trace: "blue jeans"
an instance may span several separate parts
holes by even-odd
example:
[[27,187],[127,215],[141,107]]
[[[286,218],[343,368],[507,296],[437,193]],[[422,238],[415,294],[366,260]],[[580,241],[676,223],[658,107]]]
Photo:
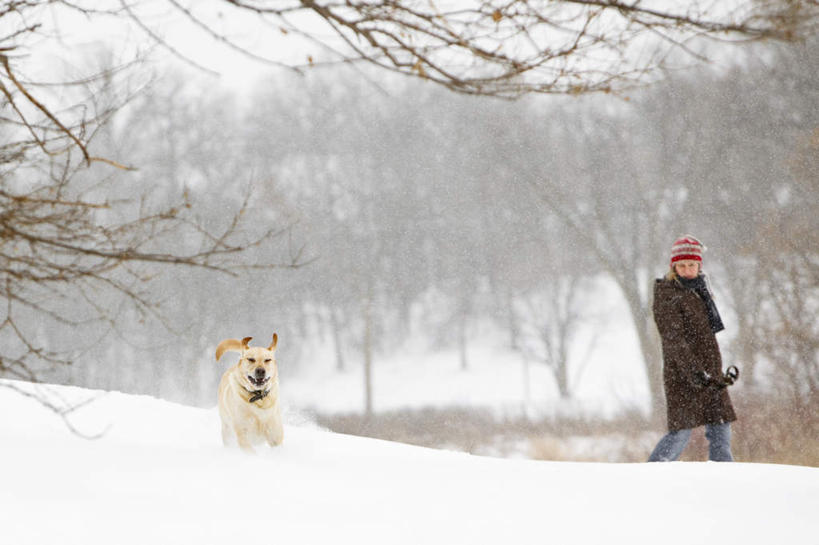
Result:
[[[684,429],[669,432],[659,442],[649,457],[649,462],[668,461],[676,461],[687,445],[693,429]],[[729,422],[719,424],[707,424],[705,435],[709,442],[709,460],[716,461],[732,462],[733,458],[730,448],[731,435]]]

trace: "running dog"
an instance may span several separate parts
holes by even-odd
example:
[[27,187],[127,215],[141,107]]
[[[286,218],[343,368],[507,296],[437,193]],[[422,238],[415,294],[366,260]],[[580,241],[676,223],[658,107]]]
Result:
[[219,343],[215,353],[217,362],[226,351],[234,351],[240,353],[240,360],[225,372],[221,379],[218,391],[218,404],[222,425],[222,438],[226,446],[237,443],[243,450],[253,452],[253,446],[266,442],[271,446],[281,445],[283,438],[283,430],[278,397],[278,372],[274,353],[277,343],[277,334],[274,333],[270,346],[266,348],[247,346],[252,337],[246,337],[241,340],[227,339]]

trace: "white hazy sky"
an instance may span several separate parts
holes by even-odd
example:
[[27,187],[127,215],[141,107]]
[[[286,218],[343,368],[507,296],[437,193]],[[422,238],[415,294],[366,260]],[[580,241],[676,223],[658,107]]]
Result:
[[[40,13],[41,28],[37,41],[31,41],[22,53],[28,57],[26,66],[32,79],[47,80],[56,63],[78,72],[89,70],[88,66],[101,50],[108,50],[115,61],[124,62],[138,54],[150,51],[150,60],[161,65],[201,67],[201,74],[206,75],[210,72],[227,86],[241,89],[264,72],[277,68],[277,63],[306,64],[308,56],[321,57],[317,47],[292,34],[285,34],[260,22],[256,16],[230,8],[226,3],[218,0],[198,1],[194,3],[210,27],[232,42],[272,61],[267,63],[244,54],[208,33],[165,0],[149,0],[136,3],[133,12],[148,29],[150,33],[123,13],[118,16],[102,15],[86,16],[59,6],[43,6]],[[156,44],[156,38],[162,39],[168,47]],[[6,24],[15,24],[11,19]]]

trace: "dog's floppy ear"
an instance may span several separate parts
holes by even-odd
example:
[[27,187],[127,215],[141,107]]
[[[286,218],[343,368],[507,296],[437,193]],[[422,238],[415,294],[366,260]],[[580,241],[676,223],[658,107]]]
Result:
[[236,339],[226,339],[219,343],[216,350],[216,360],[218,361],[226,351],[232,351],[241,352],[247,348],[247,344],[252,337],[246,337],[240,341]]
[[268,348],[269,351],[272,351],[276,348],[277,344],[278,338],[276,333],[274,333],[272,338],[272,342]]

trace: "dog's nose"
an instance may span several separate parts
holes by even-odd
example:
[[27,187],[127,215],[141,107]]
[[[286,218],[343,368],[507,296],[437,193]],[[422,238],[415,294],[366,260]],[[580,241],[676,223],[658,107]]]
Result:
[[255,369],[255,376],[257,380],[260,380],[265,378],[266,373],[264,369],[260,367]]

